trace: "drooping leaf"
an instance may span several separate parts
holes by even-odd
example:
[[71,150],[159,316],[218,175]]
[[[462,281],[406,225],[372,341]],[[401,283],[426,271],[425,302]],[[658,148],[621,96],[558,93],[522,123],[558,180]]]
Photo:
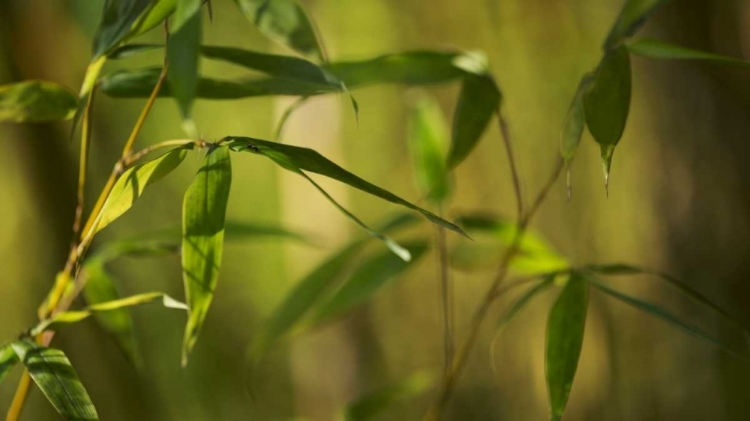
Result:
[[593,75],[589,73],[584,76],[580,82],[573,100],[566,116],[561,136],[561,154],[566,166],[566,180],[568,199],[569,201],[572,195],[571,174],[571,165],[577,151],[583,132],[585,125],[585,118],[583,98],[590,85]]
[[496,328],[498,330],[502,328],[507,324],[537,295],[553,285],[556,275],[555,273],[548,275],[534,286],[528,290],[514,301],[506,313],[497,321]]
[[462,235],[466,235],[461,228],[391,193],[366,181],[347,171],[321,155],[317,152],[311,149],[265,141],[263,140],[245,137],[227,137],[226,140],[230,141],[230,148],[236,151],[243,151],[260,154],[266,156],[287,170],[303,174],[307,171],[328,177],[385,200],[408,208],[420,213],[432,222],[447,228]]
[[367,421],[375,419],[379,415],[387,410],[394,405],[400,402],[405,402],[415,398],[426,392],[431,386],[434,381],[433,376],[426,372],[418,372],[407,377],[399,381],[376,390],[374,392],[361,397],[347,406],[345,413],[345,421]]
[[635,34],[645,23],[650,16],[663,4],[670,0],[626,0],[624,5],[604,44],[604,50],[610,50],[616,48],[622,44],[625,40]]
[[[323,294],[337,284],[352,264],[353,260],[367,243],[368,238],[356,240],[329,258],[300,280],[263,326],[261,331],[254,338],[250,355],[252,360],[257,363],[273,343],[284,335],[301,320],[320,299]],[[376,228],[380,232],[386,233],[405,228],[416,223],[419,219],[412,214],[403,213],[389,220]]]
[[547,326],[546,351],[546,375],[551,408],[551,420],[560,420],[564,412],[575,376],[583,343],[588,300],[588,284],[583,276],[577,273],[572,273],[560,295],[550,311]]
[[741,348],[737,345],[729,343],[721,339],[713,337],[700,329],[685,321],[663,308],[651,302],[622,293],[608,286],[594,275],[590,273],[587,273],[586,279],[598,289],[608,295],[658,318],[659,318],[691,335],[706,341],[733,355],[746,358],[750,356],[750,350],[746,341],[743,341]]
[[17,355],[9,343],[4,344],[0,345],[0,385],[8,374],[18,362],[19,360]]
[[653,39],[645,38],[647,39],[640,39],[628,44],[627,47],[631,53],[650,58],[659,59],[682,60],[703,60],[719,64],[723,64],[742,67],[750,67],[750,62],[743,60],[703,51],[697,50],[676,45]]
[[325,302],[320,304],[312,317],[312,324],[316,325],[324,323],[346,312],[363,303],[388,282],[404,272],[427,251],[428,244],[423,241],[404,244],[412,256],[412,260],[407,262],[388,252],[380,253],[360,264],[337,291]]
[[631,72],[630,59],[627,47],[621,46],[606,54],[596,70],[590,87],[584,95],[584,106],[586,123],[590,132],[600,147],[605,179],[605,187],[608,187],[611,162],[614,150],[624,131],[630,107],[631,91]]
[[130,0],[126,1],[110,0],[105,0],[100,24],[94,37],[93,46],[93,61],[99,57],[105,55],[110,51],[115,48],[131,34],[133,25],[144,12],[148,10],[151,5],[151,0]]
[[0,122],[6,121],[15,122],[41,122],[65,120],[72,118],[76,111],[78,102],[75,94],[66,87],[51,82],[39,81],[27,81],[0,86]]
[[438,105],[433,101],[423,98],[417,104],[413,112],[409,127],[409,144],[414,163],[416,178],[421,192],[426,195],[436,204],[442,203],[448,196],[450,192],[450,185],[445,164],[445,152],[448,142],[448,131],[441,111]]
[[451,148],[447,160],[447,169],[454,169],[468,156],[478,143],[492,117],[499,109],[502,96],[500,91],[491,75],[487,74],[478,75],[468,74],[464,79],[459,99],[457,104],[453,122]]
[[135,202],[143,193],[146,187],[161,179],[175,169],[183,161],[189,146],[174,149],[153,160],[135,166],[127,170],[118,178],[102,208],[101,215],[98,225],[94,228],[94,232],[100,231],[131,208]]
[[37,385],[64,420],[71,421],[91,421],[98,420],[97,412],[89,396],[67,357],[61,350],[43,347],[29,340],[11,342],[11,346]]
[[170,32],[175,33],[179,32],[184,25],[192,24],[190,22],[194,20],[195,16],[200,14],[200,9],[204,0],[176,0],[176,7],[170,28]]
[[235,0],[235,2],[246,16],[260,31],[273,40],[302,54],[313,58],[319,61],[324,61],[324,54],[315,32],[313,25],[303,8],[294,0]]
[[171,28],[167,48],[167,59],[170,64],[167,76],[171,91],[176,99],[183,121],[184,130],[192,137],[197,137],[196,129],[190,117],[191,108],[197,91],[199,76],[199,53],[202,34],[202,17],[200,11],[201,0],[178,0],[175,15],[175,25]]
[[182,265],[186,299],[189,308],[182,353],[182,364],[186,366],[189,353],[196,342],[213,297],[218,278],[222,255],[225,216],[231,181],[231,163],[228,149],[224,147],[214,147],[207,153],[203,165],[185,194],[183,208]]

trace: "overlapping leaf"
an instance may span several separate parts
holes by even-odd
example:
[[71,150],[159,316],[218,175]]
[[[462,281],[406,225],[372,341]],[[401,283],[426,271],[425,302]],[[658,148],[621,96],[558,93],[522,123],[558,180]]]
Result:
[[635,34],[645,23],[650,16],[662,5],[670,0],[626,0],[624,5],[604,44],[605,50],[610,50],[616,48],[628,38]]
[[566,180],[568,199],[572,197],[571,170],[571,166],[579,145],[585,125],[585,118],[583,98],[591,82],[592,78],[592,74],[586,74],[580,82],[573,100],[570,106],[566,117],[561,136],[561,154],[566,166]]
[[750,67],[750,62],[721,55],[680,46],[653,39],[646,38],[638,40],[628,44],[627,47],[631,53],[649,58],[677,60],[700,60],[707,61],[718,64],[722,64],[743,67]]
[[195,345],[212,300],[215,288],[217,284],[223,249],[224,227],[226,209],[231,182],[231,163],[228,149],[224,147],[213,147],[206,155],[203,165],[185,194],[183,206],[183,223],[182,264],[186,298],[189,310],[182,351],[182,364],[186,365],[189,352]]
[[12,369],[18,362],[19,360],[17,355],[9,343],[4,344],[0,345],[0,383],[1,385],[4,379]]
[[103,56],[116,47],[129,36],[133,34],[133,27],[136,22],[151,6],[152,0],[133,0],[127,1],[105,0],[100,24],[94,37],[93,48],[93,59]]
[[450,192],[450,185],[444,158],[446,146],[448,142],[448,131],[441,111],[438,105],[433,101],[423,98],[417,104],[413,112],[409,127],[409,144],[414,163],[416,179],[422,193],[427,195],[429,199],[438,204],[442,203],[448,196]]
[[15,122],[43,122],[65,120],[72,118],[76,112],[78,101],[75,94],[65,87],[51,82],[39,81],[27,81],[6,85],[0,85],[0,122],[6,121]]

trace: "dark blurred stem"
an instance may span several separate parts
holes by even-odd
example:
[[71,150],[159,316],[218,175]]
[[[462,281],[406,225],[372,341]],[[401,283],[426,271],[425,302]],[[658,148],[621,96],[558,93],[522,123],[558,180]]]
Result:
[[517,205],[517,213],[519,220],[524,217],[524,207],[520,181],[520,176],[517,168],[512,146],[512,140],[509,127],[507,121],[498,107],[497,115],[502,136],[511,171],[512,179]]
[[84,112],[83,119],[80,152],[78,181],[77,192],[77,204],[75,212],[75,217],[73,227],[73,247],[77,246],[80,230],[80,226],[84,207],[85,193],[85,185],[89,152],[89,148],[91,137],[91,111],[93,106],[93,102],[95,90],[93,90],[88,97]]
[[564,167],[563,162],[559,159],[550,178],[536,197],[532,205],[526,213],[520,216],[517,230],[511,245],[503,256],[494,280],[472,318],[468,334],[458,350],[448,373],[445,377],[440,390],[436,399],[428,410],[423,421],[439,421],[442,417],[446,407],[455,389],[456,385],[478,336],[482,324],[491,306],[497,297],[504,279],[507,275],[509,264],[518,253],[521,241],[529,224],[545,199],[555,182],[559,177]]
[[[443,321],[444,353],[444,374],[447,378],[450,372],[451,367],[455,351],[454,340],[454,319],[453,286],[449,275],[447,245],[446,240],[445,229],[441,226],[436,226],[436,230],[439,262],[440,279],[441,302]],[[439,214],[442,219],[442,207],[441,207]]]

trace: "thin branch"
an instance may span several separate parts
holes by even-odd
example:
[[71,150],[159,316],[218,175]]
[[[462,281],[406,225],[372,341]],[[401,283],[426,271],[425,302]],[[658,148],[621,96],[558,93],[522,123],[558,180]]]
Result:
[[[444,350],[444,374],[446,377],[449,375],[455,351],[454,338],[454,328],[455,324],[453,296],[453,286],[449,276],[447,248],[445,229],[440,226],[436,226],[436,230],[440,276],[440,287],[441,303],[443,322]],[[442,211],[440,215],[442,218]]]
[[75,212],[75,217],[73,225],[73,242],[77,243],[80,230],[80,226],[84,207],[85,193],[85,184],[87,172],[89,151],[91,136],[91,113],[93,106],[93,101],[95,94],[95,89],[88,96],[83,117],[79,164],[79,173],[77,191],[77,204]]

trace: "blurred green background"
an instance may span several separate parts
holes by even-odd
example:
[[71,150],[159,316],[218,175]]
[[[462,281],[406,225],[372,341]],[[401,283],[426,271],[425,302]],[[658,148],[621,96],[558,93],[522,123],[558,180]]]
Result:
[[[436,258],[432,253],[398,281],[384,288],[369,305],[327,327],[302,334],[275,347],[257,371],[249,371],[246,355],[254,333],[299,278],[359,231],[302,179],[253,156],[237,156],[228,213],[235,220],[278,224],[305,231],[319,240],[318,248],[267,238],[226,247],[220,284],[203,334],[185,370],[178,363],[185,314],[150,305],[133,311],[146,368],[139,374],[127,363],[113,341],[92,320],[66,329],[54,343],[68,353],[104,420],[339,420],[347,402],[422,369],[438,374],[443,363]],[[633,58],[633,101],[628,125],[614,159],[609,198],[605,196],[597,147],[586,134],[573,169],[574,200],[567,204],[561,178],[533,226],[574,263],[625,261],[663,270],[680,277],[750,326],[750,193],[750,141],[750,73],[691,62],[659,62]],[[504,96],[504,109],[510,123],[524,191],[529,198],[547,178],[557,157],[559,130],[581,74],[597,64],[601,45],[623,2],[619,0],[469,0],[318,0],[306,2],[331,59],[357,59],[400,50],[449,47],[485,51]],[[584,348],[566,420],[745,420],[750,412],[749,364],[601,294],[592,293]],[[0,124],[0,340],[11,339],[35,322],[35,311],[67,256],[74,210],[78,144],[67,140],[70,123],[43,125]],[[410,199],[419,200],[406,141],[408,117],[416,92],[393,86],[378,86],[355,91],[361,109],[358,125],[345,96],[314,97],[292,116],[283,137],[286,142],[314,148],[364,178]],[[478,343],[449,410],[450,420],[543,420],[548,412],[543,360],[545,317],[555,294],[546,293],[508,326],[490,351],[494,313]],[[81,83],[102,4],[96,0],[0,0],[0,84],[23,79],[50,79],[76,89]],[[750,0],[674,0],[661,9],[640,34],[750,60]],[[515,208],[509,173],[498,130],[494,123],[477,149],[456,171],[456,192],[445,215],[478,209],[512,216]],[[200,133],[210,140],[237,134],[271,139],[277,121],[292,99],[274,98],[220,102],[198,101],[195,112]],[[192,154],[180,170],[149,190],[129,214],[103,232],[99,243],[180,222],[182,195],[201,160]],[[143,102],[139,100],[112,100],[100,94],[96,104],[88,201],[91,205],[116,159]],[[126,294],[159,289],[182,298],[179,258],[120,260],[110,267]],[[214,0],[214,22],[206,26],[204,42],[289,54],[264,38],[228,0]],[[638,278],[618,281],[616,286],[660,303],[716,335],[727,333],[717,318],[658,283]],[[457,331],[460,338],[493,273],[455,273]],[[182,137],[175,102],[161,99],[149,118],[138,144]],[[365,220],[373,223],[395,207],[333,183],[322,184]],[[51,421],[59,417],[38,390],[33,390],[22,419]],[[394,408],[378,419],[419,419],[431,397],[432,392]],[[458,94],[457,85],[429,89],[449,119]],[[204,60],[203,73],[226,77],[244,75],[241,69]],[[20,373],[18,369],[0,386],[0,410],[8,408]],[[107,67],[138,67],[161,62],[157,51]],[[143,39],[159,41],[158,29]]]

